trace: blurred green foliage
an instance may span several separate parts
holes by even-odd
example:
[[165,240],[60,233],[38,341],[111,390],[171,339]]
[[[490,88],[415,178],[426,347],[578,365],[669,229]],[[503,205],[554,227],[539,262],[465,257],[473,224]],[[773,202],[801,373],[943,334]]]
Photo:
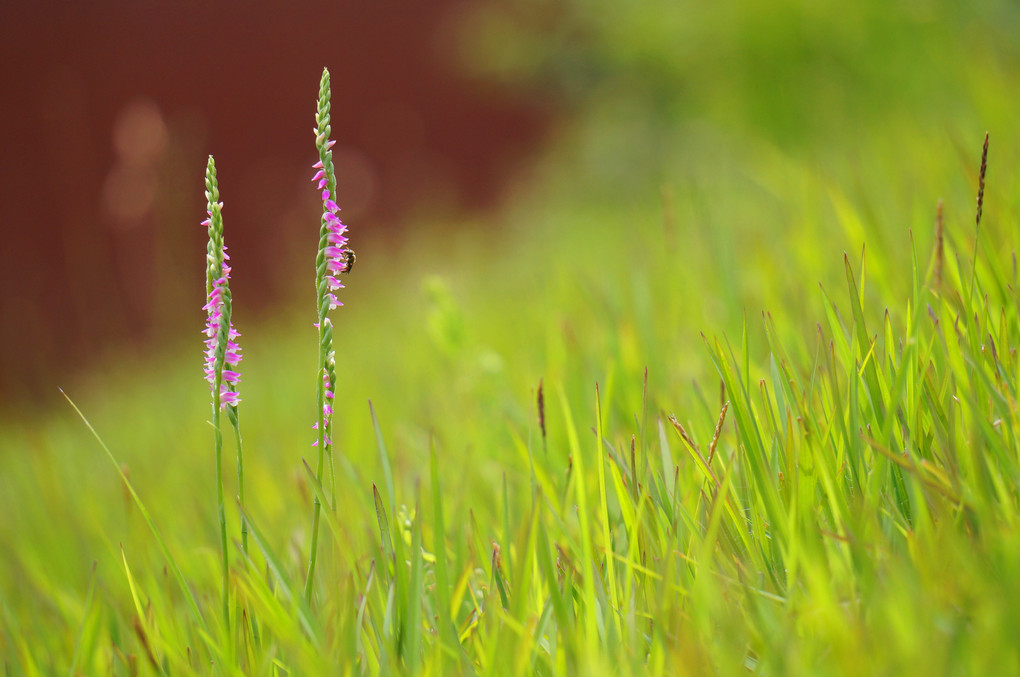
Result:
[[885,127],[944,125],[968,116],[989,117],[988,124],[1010,117],[1008,97],[1000,96],[1016,81],[1020,51],[1020,7],[1002,0],[959,3],[946,0],[910,0],[899,2],[868,0],[840,5],[802,0],[725,0],[718,2],[647,0],[638,2],[521,0],[493,0],[479,4],[464,19],[463,61],[477,73],[522,87],[529,87],[581,108],[615,103],[654,123],[669,127],[684,119],[702,118],[731,132],[748,132],[784,144],[855,144],[854,135]]
[[948,0],[872,1],[836,4],[799,0],[728,0],[716,2],[653,0],[634,2],[592,1],[494,0],[478,4],[462,18],[462,62],[470,72],[572,110],[552,148],[556,162],[548,177],[559,188],[565,178],[583,178],[582,191],[645,196],[662,183],[684,178],[703,183],[718,183],[720,167],[732,169],[735,163],[759,181],[766,181],[774,168],[757,164],[761,155],[785,154],[842,183],[864,181],[866,190],[898,191],[908,181],[938,192],[960,171],[960,153],[970,159],[983,131],[992,130],[998,153],[1018,148],[1012,93],[1020,86],[1020,9],[1013,2],[993,0],[963,3]]

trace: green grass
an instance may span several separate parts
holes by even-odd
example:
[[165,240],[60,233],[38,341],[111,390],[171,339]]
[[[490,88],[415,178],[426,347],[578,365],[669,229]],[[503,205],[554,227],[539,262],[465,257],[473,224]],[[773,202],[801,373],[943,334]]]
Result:
[[[189,339],[147,359],[120,356],[87,378],[59,383],[92,424],[99,441],[68,405],[0,425],[0,652],[5,674],[380,674],[699,675],[1020,674],[1020,571],[1018,401],[1020,314],[1015,258],[1019,142],[1013,135],[1017,14],[1008,2],[859,3],[832,11],[798,0],[712,5],[676,3],[568,3],[549,16],[546,3],[485,4],[468,20],[467,58],[478,72],[565,102],[572,114],[501,214],[450,228],[415,220],[398,248],[368,235],[371,224],[352,224],[359,261],[334,320],[337,367],[335,499],[313,449],[318,355],[310,260],[294,262],[295,306],[259,323],[249,319],[250,298],[232,299],[244,349],[245,515],[228,462],[225,519],[230,528],[227,614],[222,612],[222,560],[208,397],[200,366],[200,280],[194,280],[196,313]],[[979,140],[984,124],[993,128],[992,166],[980,232],[974,229]],[[306,589],[313,500],[323,504],[316,574]],[[934,223],[937,199],[944,198],[944,251],[939,259]],[[535,408],[541,382],[546,437]],[[241,544],[241,521],[250,526],[247,557]]]
[[[332,504],[312,469],[316,341],[312,315],[295,311],[270,324],[246,327],[243,298],[233,299],[246,354],[242,404],[250,558],[241,553],[237,502],[226,506],[231,530],[229,632],[222,619],[213,454],[197,339],[155,363],[117,365],[86,384],[66,387],[116,461],[68,409],[0,430],[0,649],[7,674],[706,674],[1006,674],[1019,672],[1020,568],[1018,416],[1020,305],[998,166],[993,165],[974,277],[973,197],[958,199],[977,158],[947,193],[944,263],[935,263],[933,194],[907,228],[872,222],[868,214],[913,209],[877,192],[877,211],[795,162],[765,174],[787,203],[751,192],[729,201],[746,179],[722,174],[718,186],[680,182],[662,199],[529,202],[504,216],[501,230],[465,228],[457,238],[424,226],[399,254],[366,243],[335,322],[339,381],[336,409],[337,505],[323,510],[320,558],[309,604],[304,598],[312,500]],[[542,378],[548,439],[542,439],[535,403]],[[883,238],[862,257],[860,243]]]

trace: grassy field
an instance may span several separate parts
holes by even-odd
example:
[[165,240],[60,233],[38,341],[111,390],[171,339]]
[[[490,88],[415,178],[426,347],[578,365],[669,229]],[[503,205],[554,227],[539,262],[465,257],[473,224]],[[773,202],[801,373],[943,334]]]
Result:
[[[426,228],[398,253],[361,252],[336,329],[339,370],[335,510],[325,511],[324,549],[311,605],[302,600],[315,483],[301,462],[314,463],[314,328],[301,313],[244,332],[245,374],[241,415],[254,549],[249,562],[239,556],[239,510],[229,504],[231,632],[220,611],[211,431],[196,347],[185,347],[155,364],[119,365],[74,395],[148,509],[159,538],[88,430],[71,412],[4,429],[2,461],[2,634],[7,674],[213,673],[292,674],[480,671],[489,674],[733,674],[971,673],[1016,671],[1018,458],[1016,401],[1020,334],[1015,266],[997,228],[984,224],[973,278],[974,221],[945,214],[943,255],[933,246],[935,207],[910,230],[888,231],[897,246],[843,256],[833,242],[851,241],[863,217],[845,202],[829,215],[850,234],[809,228],[776,244],[755,228],[696,226],[695,213],[714,197],[678,189],[664,199],[615,212],[594,204],[509,216],[498,232],[472,230],[440,247]],[[798,271],[812,251],[822,260],[821,291]],[[536,399],[541,378],[547,436],[541,434]]]
[[[64,388],[96,430],[97,439],[70,406],[0,426],[0,650],[6,675],[251,674],[727,675],[1020,674],[1020,415],[1020,301],[1015,258],[1020,142],[994,128],[986,187],[980,133],[963,122],[948,131],[875,114],[862,137],[830,142],[757,132],[677,134],[652,161],[635,154],[668,123],[654,114],[640,126],[602,99],[588,102],[503,212],[455,227],[417,221],[398,248],[351,229],[359,260],[333,316],[337,370],[334,466],[315,480],[317,352],[311,259],[294,277],[307,276],[307,298],[267,322],[248,324],[243,297],[233,301],[245,353],[239,415],[244,444],[249,555],[243,554],[231,434],[224,445],[229,544],[228,617],[223,616],[214,455],[196,309],[194,337],[148,361],[126,358]],[[318,566],[305,600],[314,498],[324,503]]]

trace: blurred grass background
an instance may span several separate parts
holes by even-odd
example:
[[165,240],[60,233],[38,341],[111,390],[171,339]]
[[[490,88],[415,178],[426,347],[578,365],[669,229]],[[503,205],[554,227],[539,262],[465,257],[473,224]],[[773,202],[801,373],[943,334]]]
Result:
[[[481,523],[499,523],[493,497],[505,473],[512,488],[526,492],[528,466],[512,439],[536,439],[532,402],[538,380],[563,389],[576,411],[588,411],[594,382],[604,385],[605,428],[622,440],[641,408],[639,382],[648,367],[650,411],[695,412],[706,421],[694,436],[707,439],[720,395],[699,334],[739,336],[746,321],[755,375],[768,363],[759,314],[770,310],[786,343],[801,347],[805,370],[815,325],[825,321],[818,286],[842,288],[844,249],[856,263],[867,245],[867,295],[874,317],[910,291],[911,230],[922,262],[931,248],[935,202],[944,198],[948,235],[963,252],[971,248],[977,163],[983,132],[993,135],[982,248],[1007,266],[1018,221],[1020,148],[1014,93],[1020,91],[1020,10],[1013,2],[861,2],[839,5],[800,1],[656,2],[491,0],[457,7],[437,30],[436,48],[475,84],[556,111],[542,146],[505,180],[499,209],[481,212],[406,212],[398,235],[375,236],[370,219],[350,223],[358,261],[336,319],[338,360],[343,362],[337,422],[343,509],[354,549],[375,541],[369,483],[380,481],[366,402],[372,400],[391,446],[398,482],[406,496],[426,474],[429,434],[435,434],[450,516],[471,507]],[[81,614],[92,560],[99,560],[99,591],[112,601],[106,624],[129,614],[118,544],[131,552],[132,566],[157,580],[163,564],[116,476],[77,420],[65,408],[8,415],[0,430],[0,586],[7,653],[17,631],[54,656],[66,656]],[[198,302],[194,325],[160,338],[156,349],[104,359],[95,370],[62,383],[123,463],[197,586],[216,578],[214,495],[207,393],[201,374]],[[299,459],[311,457],[315,364],[310,251],[307,257],[279,262],[285,300],[254,322],[246,309],[258,303],[252,290],[235,291],[235,317],[244,349],[241,421],[246,444],[249,500],[264,529],[286,543],[295,568],[307,549],[309,493]],[[224,188],[227,245],[241,235],[229,192]],[[550,420],[550,450],[565,467],[564,430]],[[175,284],[201,287],[201,250],[197,248],[193,278],[174,270]],[[235,280],[246,275],[244,259],[232,248]],[[60,341],[41,359],[59,360]],[[304,100],[311,121],[313,88]],[[195,166],[197,205],[201,165]],[[5,313],[5,331],[17,330]]]

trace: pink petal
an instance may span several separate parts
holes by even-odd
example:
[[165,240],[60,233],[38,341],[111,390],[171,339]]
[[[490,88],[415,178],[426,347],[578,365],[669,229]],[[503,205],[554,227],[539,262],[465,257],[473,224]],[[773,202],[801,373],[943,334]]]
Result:
[[242,401],[238,393],[228,390],[223,390],[220,395],[221,405],[222,409],[227,405],[236,406]]

